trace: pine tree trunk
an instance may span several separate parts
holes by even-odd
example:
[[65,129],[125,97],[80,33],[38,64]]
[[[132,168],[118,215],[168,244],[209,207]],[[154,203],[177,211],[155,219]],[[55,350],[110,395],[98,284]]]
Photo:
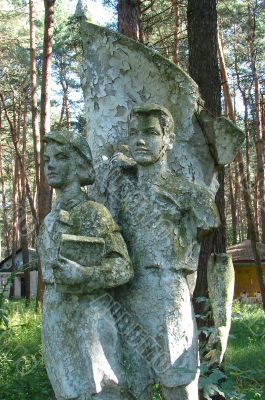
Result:
[[[214,116],[218,117],[221,113],[221,88],[217,55],[217,19],[216,0],[188,0],[188,7],[187,11],[188,27],[189,65],[189,73],[198,85],[202,98],[205,102],[205,108]],[[199,257],[197,280],[194,295],[194,300],[198,297],[208,297],[207,266],[209,258],[212,252],[226,253],[225,217],[224,190],[224,168],[219,166],[218,171],[219,190],[216,195],[216,202],[219,212],[221,221],[221,225],[219,229],[203,239],[201,245],[201,249]],[[203,311],[200,304],[194,301],[195,313],[201,315]],[[198,325],[212,324],[212,321],[203,321],[198,319]],[[218,399],[223,399],[223,397],[218,395]],[[203,399],[201,393],[199,398]]]
[[[41,129],[40,127],[41,138],[43,138],[46,133],[50,131],[50,102],[51,80],[52,54],[52,48],[54,24],[54,8],[55,0],[44,0],[45,12],[44,31],[43,52],[42,75],[41,102]],[[39,211],[40,224],[44,218],[50,211],[50,190],[44,175],[44,162],[43,158],[44,148],[43,144],[41,144],[40,173],[40,188]]]
[[231,210],[232,222],[232,244],[236,244],[237,242],[237,223],[236,206],[234,192],[233,176],[232,175],[231,167],[229,165],[228,170],[229,185],[230,201]]
[[256,232],[257,239],[259,242],[259,234],[260,230],[259,222],[259,218],[258,195],[258,174],[257,172],[255,177],[254,184],[254,193],[253,197],[254,209],[254,217]]
[[[40,188],[40,137],[38,117],[38,109],[37,86],[37,79],[36,56],[35,31],[35,7],[34,0],[29,0],[29,12],[30,34],[30,65],[31,87],[31,98],[32,120],[31,124],[32,126],[34,148],[35,175],[36,183],[36,195],[39,200]],[[37,220],[36,230],[38,235],[39,226],[39,222]]]
[[142,37],[140,26],[140,2],[133,0],[118,0],[118,31],[123,34],[137,41],[141,41]]
[[[221,89],[217,56],[217,20],[216,1],[210,0],[189,0],[187,13],[188,23],[189,66],[189,73],[198,85],[202,97],[205,102],[205,107],[213,115],[218,117],[221,113]],[[225,252],[225,242],[223,243],[225,236],[223,224],[219,230],[219,234],[212,234],[202,240],[199,260],[197,284],[195,290],[194,297],[207,297],[207,263],[210,255],[214,248],[220,252]],[[220,182],[220,188],[216,196],[216,202],[218,205],[222,221],[224,221],[224,214],[223,181],[224,173],[222,167],[218,172]],[[197,309],[198,313],[200,313],[201,309]]]
[[[3,220],[4,235],[5,255],[5,256],[9,256],[10,254],[10,246],[9,233],[8,235],[9,229],[8,225],[7,210],[6,194],[5,185],[5,180],[3,168],[3,154],[1,140],[0,142],[0,178],[1,182],[2,200]],[[0,106],[0,131],[2,128],[2,110]]]
[[[29,258],[28,233],[28,222],[26,202],[26,187],[25,174],[21,173],[21,190],[19,194],[20,205],[19,208],[19,219],[20,239],[22,254],[23,267],[25,268],[24,273],[26,307],[30,305],[30,281]],[[23,128],[22,149],[22,156],[23,168],[25,171],[26,162],[27,124],[27,99],[26,97],[24,108]]]
[[240,242],[244,240],[245,240],[245,236],[243,220],[242,209],[242,202],[240,186],[239,174],[238,170],[239,171],[238,167],[237,162],[234,163],[235,169],[235,205],[237,212],[238,226],[239,224],[240,230],[240,236],[239,240]]
[[252,75],[254,86],[255,110],[254,117],[255,115],[255,142],[257,161],[258,202],[259,214],[259,221],[261,241],[265,244],[265,208],[264,185],[264,142],[263,137],[261,117],[260,100],[260,89],[258,73],[257,74],[256,57],[257,52],[256,45],[256,10],[251,10],[249,3],[248,8],[249,36],[250,56]]
[[173,55],[173,62],[177,65],[179,65],[179,52],[180,32],[180,20],[179,5],[178,1],[174,0],[172,0],[172,7],[174,15],[175,25],[174,32],[174,36]]
[[[42,75],[41,102],[41,121],[40,134],[42,139],[50,130],[50,102],[51,80],[52,54],[52,48],[54,24],[54,8],[55,0],[44,0],[45,14],[44,29],[43,52]],[[39,224],[43,221],[44,217],[49,213],[51,206],[51,202],[50,189],[46,181],[44,173],[44,146],[41,141],[40,162],[40,184],[39,207]],[[40,261],[38,264],[38,277],[37,300],[42,302],[43,294],[43,282]]]
[[[14,174],[13,183],[12,204],[12,265],[11,270],[13,274],[16,270],[16,255],[17,247],[18,235],[18,231],[17,227],[18,221],[17,209],[18,205],[18,195],[17,191],[18,185],[18,161],[16,155],[15,158]],[[15,278],[13,278],[11,282],[10,291],[10,298],[14,298],[15,292]]]
[[63,101],[61,115],[59,125],[61,126],[63,125],[63,121],[64,113],[65,111],[66,119],[66,127],[69,132],[71,129],[71,120],[70,116],[69,99],[69,89],[67,81],[65,68],[63,60],[63,59],[60,55],[60,82],[62,87],[63,93]]
[[217,55],[217,21],[216,0],[189,0],[187,13],[188,23],[189,66],[189,72],[191,76],[195,81],[198,84],[202,98],[205,102],[205,107],[215,116],[220,116],[221,112],[221,87]]
[[28,181],[24,167],[19,149],[18,133],[20,130],[21,121],[20,115],[21,111],[21,107],[19,105],[18,112],[18,116],[16,121],[16,100],[14,96],[13,101],[13,117],[11,120],[6,106],[4,97],[2,93],[0,93],[0,98],[2,102],[4,113],[10,128],[10,132],[15,151],[17,160],[18,160],[19,166],[23,175],[25,179],[26,187],[26,192],[35,226],[36,226],[37,222],[37,213],[35,208],[33,199],[31,195],[30,187]]
[[[234,45],[235,65],[235,70],[237,81],[237,86],[241,94],[244,106],[244,122],[246,141],[246,176],[248,184],[249,186],[250,184],[250,131],[249,124],[248,109],[249,105],[248,103],[247,96],[245,88],[242,87],[240,79],[240,75],[239,71],[238,60],[236,45]],[[249,93],[250,91],[250,87],[248,91]]]

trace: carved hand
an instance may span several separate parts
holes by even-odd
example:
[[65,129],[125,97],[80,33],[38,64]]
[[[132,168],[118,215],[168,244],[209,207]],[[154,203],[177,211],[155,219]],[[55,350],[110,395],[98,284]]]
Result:
[[209,362],[210,365],[216,364],[220,364],[221,363],[226,349],[229,331],[229,328],[228,328],[224,326],[223,327],[215,328],[213,332],[210,335],[206,348],[207,352],[205,356],[204,355],[205,360]]
[[111,169],[112,168],[120,168],[124,169],[136,167],[137,164],[136,163],[133,159],[133,158],[128,155],[127,155],[122,152],[118,152],[114,154],[110,160]]
[[53,265],[55,279],[57,284],[63,284],[71,286],[78,285],[86,282],[90,280],[93,274],[93,268],[89,267],[84,267],[79,264],[75,262],[60,256]]

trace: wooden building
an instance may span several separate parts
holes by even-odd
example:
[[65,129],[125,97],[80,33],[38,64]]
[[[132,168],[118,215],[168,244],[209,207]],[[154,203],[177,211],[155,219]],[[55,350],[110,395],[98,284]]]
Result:
[[[16,263],[15,261],[16,269],[16,275],[14,281],[14,298],[20,298],[25,296],[24,272],[22,271],[23,267],[22,254],[22,250],[18,249],[16,253]],[[35,249],[30,248],[29,251],[30,273],[30,291],[31,297],[35,297],[37,292],[38,262],[37,254]],[[4,290],[2,288],[10,275],[12,270],[12,255],[10,255],[4,259],[0,263],[0,290]],[[10,288],[10,284],[5,287],[5,296],[9,297]]]
[[[235,285],[234,298],[238,298],[247,295],[247,297],[252,299],[260,297],[260,290],[256,273],[256,269],[250,240],[246,240],[238,244],[231,246],[227,250],[228,254],[232,255],[233,263],[235,271]],[[265,244],[258,243],[258,247],[260,252],[261,257],[264,276],[265,276]]]

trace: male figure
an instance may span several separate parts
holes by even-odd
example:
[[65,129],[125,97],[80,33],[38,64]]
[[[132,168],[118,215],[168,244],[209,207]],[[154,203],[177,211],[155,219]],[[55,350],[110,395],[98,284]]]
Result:
[[135,270],[135,276],[131,283],[116,289],[116,295],[118,300],[149,337],[143,344],[139,335],[139,345],[132,347],[130,335],[124,334],[124,357],[128,366],[127,376],[130,389],[136,398],[143,400],[151,399],[151,383],[160,383],[165,400],[198,400],[198,354],[196,325],[192,307],[190,293],[187,282],[187,276],[197,270],[199,251],[199,233],[219,225],[219,215],[213,198],[205,188],[171,173],[167,165],[167,153],[174,138],[174,121],[168,110],[157,104],[149,104],[133,108],[129,120],[129,149],[137,167],[137,175],[125,174],[118,196],[119,204],[118,221],[121,226]]
[[41,228],[38,240],[38,248],[41,260],[45,287],[43,306],[43,318],[42,337],[46,368],[57,399],[62,400],[90,400],[92,395],[95,400],[122,400],[130,398],[123,392],[124,378],[119,361],[118,337],[112,314],[105,308],[104,297],[107,289],[126,283],[132,277],[133,273],[126,246],[120,234],[119,229],[108,211],[104,206],[89,199],[80,187],[93,184],[95,176],[90,149],[85,140],[69,132],[52,132],[45,136],[46,145],[45,154],[45,174],[49,185],[55,189],[57,198],[50,214],[48,214]]

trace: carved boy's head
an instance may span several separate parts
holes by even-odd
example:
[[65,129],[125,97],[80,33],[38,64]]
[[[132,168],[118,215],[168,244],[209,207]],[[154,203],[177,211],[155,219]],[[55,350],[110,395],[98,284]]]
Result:
[[73,181],[77,180],[81,186],[92,185],[95,179],[95,174],[92,162],[92,157],[90,148],[87,142],[81,136],[68,131],[53,131],[48,133],[43,140],[46,144],[44,156],[45,165],[44,168],[46,178],[49,185],[55,188],[60,188],[66,186]]
[[133,108],[129,117],[129,146],[133,157],[137,164],[145,166],[153,164],[162,159],[165,155],[167,150],[170,148],[175,135],[174,130],[174,121],[170,112],[165,108],[157,104],[151,103]]

